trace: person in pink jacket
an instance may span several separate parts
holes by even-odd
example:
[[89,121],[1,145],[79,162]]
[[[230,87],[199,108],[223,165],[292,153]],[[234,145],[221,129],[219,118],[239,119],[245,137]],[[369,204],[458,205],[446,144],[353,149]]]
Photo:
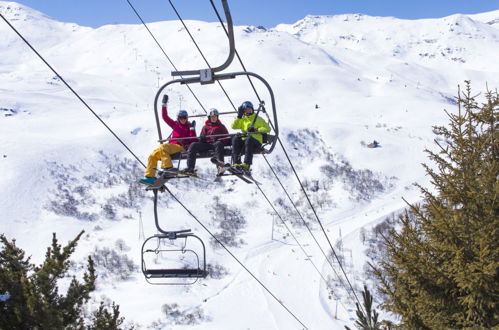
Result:
[[[191,123],[188,120],[188,112],[185,110],[178,111],[177,116],[177,120],[173,120],[168,114],[167,107],[168,96],[166,94],[163,98],[162,107],[162,118],[173,130],[170,142],[162,144],[151,153],[148,159],[144,178],[139,181],[145,184],[153,184],[156,178],[156,170],[157,162],[161,160],[161,168],[167,171],[173,167],[171,156],[173,154],[187,150],[192,142],[196,141],[195,122]],[[191,139],[183,139],[183,138],[194,137]]]

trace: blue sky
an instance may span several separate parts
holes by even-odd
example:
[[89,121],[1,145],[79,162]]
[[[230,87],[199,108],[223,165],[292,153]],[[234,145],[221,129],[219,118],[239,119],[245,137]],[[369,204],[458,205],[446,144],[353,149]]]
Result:
[[[499,0],[419,0],[413,1],[391,0],[246,0],[229,0],[229,5],[236,25],[261,25],[267,27],[272,27],[280,23],[294,23],[308,14],[319,15],[329,15],[349,13],[361,13],[373,16],[392,16],[405,19],[436,18],[458,13],[471,14],[499,9]],[[74,22],[80,25],[96,27],[107,24],[123,23],[130,24],[139,23],[125,0],[21,0],[17,2],[40,11],[57,20],[67,22]],[[146,22],[177,19],[167,0],[130,0]],[[172,0],[183,18],[210,21],[217,20],[211,8],[209,0]],[[220,0],[213,0],[217,7],[221,9]]]

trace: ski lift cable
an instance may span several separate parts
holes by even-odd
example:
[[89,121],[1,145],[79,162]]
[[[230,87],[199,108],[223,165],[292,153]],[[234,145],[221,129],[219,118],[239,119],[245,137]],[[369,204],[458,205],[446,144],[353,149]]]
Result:
[[[298,240],[284,220],[261,188],[260,184],[256,183],[256,185],[261,193],[267,201],[271,207],[292,237],[305,255],[306,259],[308,259],[315,269],[326,285],[331,291],[333,295],[337,297],[333,289],[328,283],[325,277],[321,272],[313,261],[309,256],[309,255],[303,246]],[[339,277],[334,268],[333,269],[333,270],[338,278],[340,278]],[[346,310],[346,306],[343,306],[345,309]]]
[[198,222],[198,224],[202,226],[205,231],[209,233],[218,244],[230,255],[238,262],[240,266],[244,268],[244,270],[258,282],[276,301],[297,321],[305,328],[308,329],[300,319],[279,299],[268,289],[266,285],[262,282],[230,251],[209,229],[189,210],[171,191],[166,185],[165,190],[169,193],[176,202],[181,205],[188,214]]
[[294,166],[279,136],[277,138],[291,167],[295,176],[298,181],[302,191],[306,198],[310,207],[313,212],[328,243],[334,256],[337,261],[340,268],[359,306],[363,309],[362,305],[348,277],[339,257],[334,249],[332,244],[318,215],[316,210],[312,203]]
[[[290,201],[298,215],[317,245],[323,254],[326,260],[331,267],[334,273],[339,280],[340,277],[336,270],[315,237],[307,223],[303,217],[301,213],[287,191],[287,190],[283,185],[281,181],[277,175],[274,169],[271,165],[267,158],[263,155],[265,160],[270,168],[273,174],[277,180]],[[329,287],[327,282],[314,264],[314,266],[324,280],[327,286]],[[348,288],[343,288],[348,292],[349,292]],[[278,215],[280,219],[284,222],[280,216]],[[290,232],[293,237],[295,236]],[[305,251],[303,252],[307,255]]]
[[[349,288],[345,287],[343,282],[340,277],[330,260],[330,259],[324,251],[306,222],[301,213],[298,209],[296,205],[290,196],[287,189],[284,186],[271,165],[267,158],[263,155],[266,162],[275,177],[284,191],[287,197],[291,203],[307,229],[324,256],[326,260],[331,267],[336,276],[340,281],[346,292],[351,295]],[[354,301],[355,299],[355,293],[352,287],[352,292],[354,292]],[[270,122],[270,118],[268,118],[270,124],[272,127],[272,123]],[[339,264],[339,259],[338,262]],[[268,117],[268,113],[267,116]]]
[[[213,1],[214,0],[210,0],[210,2],[214,10],[219,21],[227,36],[229,37],[229,33],[226,28],[218,11]],[[261,99],[252,81],[250,76],[246,76],[259,102],[260,103],[261,103]],[[244,72],[247,72],[247,70],[236,48],[234,46],[235,53],[242,67]]]
[[298,209],[295,203],[292,199],[288,192],[277,175],[274,169],[266,157],[263,155],[265,160],[271,171],[283,190],[294,208],[296,212],[312,237],[324,256],[326,260],[329,264],[333,270],[336,276],[339,277],[334,267],[324,251],[318,241],[314,234],[312,232],[309,226],[305,220],[301,213]]
[[[178,71],[177,67],[175,65],[156,38],[143,19],[136,9],[130,1],[131,0],[126,0],[131,8],[142,23],[148,32],[167,59],[173,68],[177,71]],[[186,84],[186,86],[189,90],[204,112],[207,114],[207,112],[205,108],[194,92],[188,84]],[[183,78],[182,76],[179,77]]]
[[[321,230],[326,238],[327,241],[335,258],[350,289],[353,294],[354,299],[356,300],[359,305],[363,311],[362,305],[345,271],[340,259],[335,251],[322,223],[308,195],[292,162],[288,154],[280,137],[277,135],[277,139],[285,155],[300,186],[302,191],[306,198],[310,207],[314,214],[316,219],[320,226]],[[269,121],[271,128],[274,129],[272,122]],[[325,254],[326,260],[330,260],[329,259]],[[282,188],[287,191],[284,187]],[[348,288],[346,291],[349,292]],[[271,165],[267,162],[269,166]]]
[[143,167],[147,167],[145,165],[138,157],[116,134],[100,117],[87,103],[66,81],[44,58],[30,43],[27,39],[25,39],[21,33],[4,17],[1,12],[0,15],[2,18],[9,26],[32,50],[46,65],[65,85],[84,105],[109,131],[126,149]]
[[[212,68],[198,45],[192,34],[177,10],[175,6],[171,0],[168,0],[172,8],[176,14],[178,18],[184,27],[184,28],[190,37],[197,49],[200,54],[211,71]],[[227,98],[232,107],[233,107],[234,111],[236,111],[236,107],[223,86],[219,80],[217,80],[217,82],[220,87]]]
[[199,46],[196,41],[193,37],[185,23],[181,17],[179,13],[174,5],[171,0],[168,0],[171,6],[178,18],[181,22],[184,27],[184,28],[190,37],[194,44],[197,49],[201,55],[203,59],[207,65],[209,69],[212,69],[206,58],[200,49]]
[[[349,285],[354,296],[356,301],[362,306],[352,286],[342,265],[340,260],[335,251],[331,243],[329,238],[326,233],[322,224],[310,200],[308,195],[303,186],[301,181],[287,152],[280,138],[281,137],[277,137],[279,142],[292,169],[313,212],[316,218],[320,225],[321,229],[325,235],[331,249],[341,269],[343,274]],[[213,8],[228,37],[228,33],[223,24],[220,16],[217,9],[212,0],[210,0]],[[248,75],[248,79],[259,101],[260,101],[260,98],[249,76]],[[235,52],[242,67],[246,73],[246,69],[236,49],[235,48]],[[314,239],[330,264],[329,259],[326,255],[323,250],[317,242],[318,241]],[[273,122],[269,121],[271,126]],[[287,195],[287,190],[283,188],[286,192]],[[268,161],[266,160],[269,165]]]

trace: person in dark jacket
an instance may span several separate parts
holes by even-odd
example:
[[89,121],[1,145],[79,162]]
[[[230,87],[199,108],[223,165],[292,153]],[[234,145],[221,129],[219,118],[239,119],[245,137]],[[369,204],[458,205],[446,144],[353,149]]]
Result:
[[[196,141],[195,122],[190,123],[188,120],[188,114],[186,110],[182,110],[178,111],[176,121],[171,118],[168,114],[167,107],[168,96],[166,94],[163,98],[162,107],[162,118],[172,129],[172,136],[169,143],[163,143],[150,154],[145,172],[145,178],[139,180],[140,182],[146,184],[153,184],[156,178],[156,172],[157,162],[161,160],[161,167],[164,171],[173,168],[171,157],[172,154],[187,150],[192,142]],[[191,139],[183,139],[183,138],[194,137]]]
[[229,135],[227,128],[219,121],[219,112],[217,109],[211,108],[208,117],[201,131],[198,142],[191,143],[188,151],[187,168],[183,170],[189,173],[194,173],[197,153],[215,149],[215,156],[220,162],[224,162],[224,146],[230,145],[230,136],[215,136],[218,135]]

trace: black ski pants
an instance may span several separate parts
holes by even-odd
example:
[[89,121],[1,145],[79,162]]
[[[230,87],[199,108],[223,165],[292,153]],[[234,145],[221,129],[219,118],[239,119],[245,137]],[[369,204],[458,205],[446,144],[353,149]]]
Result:
[[235,135],[232,140],[232,156],[234,164],[241,164],[241,155],[244,151],[245,158],[243,163],[251,165],[253,157],[254,152],[261,147],[261,143],[253,137],[247,137],[244,141],[241,136]]
[[219,161],[224,162],[224,146],[223,142],[219,140],[214,142],[215,143],[195,142],[191,143],[188,150],[187,166],[190,170],[195,168],[196,158],[198,152],[202,152],[210,150],[215,150],[215,156]]

